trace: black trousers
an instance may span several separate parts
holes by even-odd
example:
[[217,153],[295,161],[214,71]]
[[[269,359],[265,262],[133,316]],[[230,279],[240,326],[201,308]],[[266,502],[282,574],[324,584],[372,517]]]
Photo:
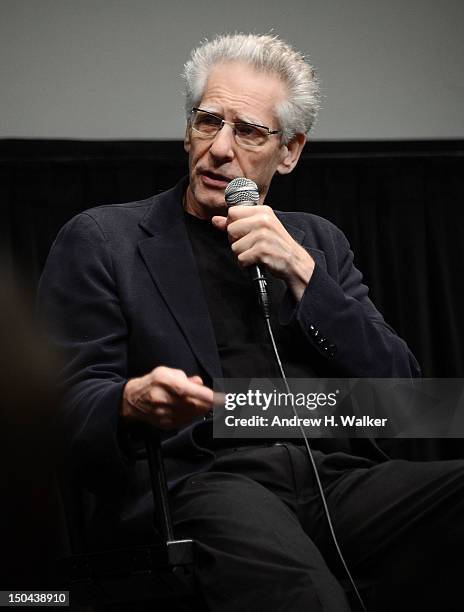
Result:
[[[208,608],[213,612],[281,611],[296,612],[345,612],[351,609],[338,579],[345,578],[332,541],[305,447],[281,443],[273,446],[244,447],[219,451],[213,468],[190,478],[172,491],[172,500],[176,537],[191,537],[199,541],[197,577]],[[313,451],[338,539],[346,560],[355,577],[375,581],[368,607],[369,612],[405,610],[427,610],[456,611],[464,609],[463,565],[460,561],[464,539],[464,461],[416,462],[393,460],[378,464],[342,453],[325,454]]]

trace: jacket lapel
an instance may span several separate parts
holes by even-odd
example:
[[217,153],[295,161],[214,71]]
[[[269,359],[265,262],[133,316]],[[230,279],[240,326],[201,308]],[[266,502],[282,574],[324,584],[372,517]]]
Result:
[[185,181],[181,181],[172,189],[156,197],[150,211],[140,224],[150,236],[139,242],[139,249],[152,278],[197,358],[211,378],[222,378],[222,372],[215,337],[203,289],[183,218],[182,199]]

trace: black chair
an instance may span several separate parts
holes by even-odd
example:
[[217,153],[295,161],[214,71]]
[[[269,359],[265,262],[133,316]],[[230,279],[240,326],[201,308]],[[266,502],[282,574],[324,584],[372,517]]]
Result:
[[160,438],[151,433],[143,439],[149,467],[154,506],[154,524],[160,540],[149,545],[97,551],[83,551],[85,514],[84,501],[79,489],[67,473],[61,480],[61,489],[66,517],[71,555],[59,561],[58,571],[61,582],[70,593],[70,600],[86,606],[90,605],[97,610],[127,610],[143,608],[143,602],[150,603],[151,609],[162,610],[165,605],[171,610],[196,610],[198,597],[193,580],[193,570],[195,559],[195,543],[192,539],[175,540],[169,504]]

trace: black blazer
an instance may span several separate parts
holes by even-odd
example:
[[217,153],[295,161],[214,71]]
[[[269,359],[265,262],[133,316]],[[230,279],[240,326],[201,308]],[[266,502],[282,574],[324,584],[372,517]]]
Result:
[[[63,227],[52,246],[39,287],[39,306],[47,318],[55,342],[63,353],[64,375],[69,391],[63,415],[73,462],[87,487],[99,494],[121,495],[122,485],[130,480],[132,468],[118,416],[123,387],[129,378],[145,374],[158,365],[180,368],[189,375],[200,374],[208,385],[214,377],[221,378],[221,369],[212,326],[182,214],[182,196],[187,184],[185,179],[171,190],[143,201],[98,207],[79,214]],[[419,375],[419,366],[405,344],[385,322],[370,300],[360,272],[353,265],[353,255],[342,232],[325,219],[306,213],[277,213],[289,233],[310,252],[317,265],[301,301],[296,308],[289,291],[284,298],[280,315],[282,322],[297,321],[308,344],[308,359],[317,354],[320,362],[328,366],[321,376],[333,373],[349,377],[407,377]],[[198,432],[208,426],[201,419],[164,442],[170,483],[207,466],[213,456],[198,444]]]

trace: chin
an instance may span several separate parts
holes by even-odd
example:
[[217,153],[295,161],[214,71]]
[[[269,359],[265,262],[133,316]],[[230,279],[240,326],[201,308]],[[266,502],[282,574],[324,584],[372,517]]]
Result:
[[205,210],[212,211],[222,211],[227,209],[225,202],[224,196],[224,192],[220,192],[216,191],[212,192],[208,190],[201,189],[193,193],[195,199],[199,206]]

